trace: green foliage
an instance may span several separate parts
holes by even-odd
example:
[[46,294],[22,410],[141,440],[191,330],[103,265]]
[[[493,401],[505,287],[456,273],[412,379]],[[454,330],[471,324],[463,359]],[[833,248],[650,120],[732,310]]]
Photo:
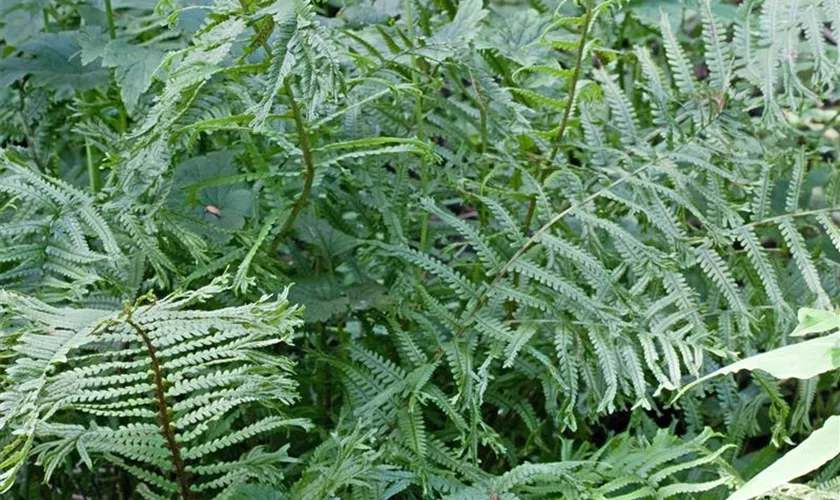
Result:
[[[811,472],[840,455],[840,415],[834,415],[826,420],[822,428],[816,430],[801,443],[738,489],[728,500],[746,500],[762,496],[798,477]],[[837,351],[840,346],[840,331],[800,343],[775,349],[769,352],[753,356],[720,369],[691,384],[695,385],[714,376],[745,370],[761,370],[779,378],[813,379],[823,373],[836,370],[840,365]],[[837,330],[840,326],[840,314],[803,308],[799,313],[799,325],[792,335],[803,335]],[[814,492],[815,497],[819,497],[819,492]]]
[[[296,385],[289,377],[291,361],[266,351],[275,345],[289,341],[293,328],[299,326],[296,307],[288,307],[284,294],[273,301],[266,297],[252,304],[206,311],[187,309],[224,291],[220,280],[194,291],[180,293],[146,304],[147,296],[122,311],[59,308],[7,291],[0,296],[5,322],[12,325],[5,339],[10,349],[6,391],[2,395],[3,416],[0,425],[5,431],[2,478],[4,491],[10,487],[19,468],[31,454],[43,468],[46,482],[75,453],[91,471],[109,462],[137,477],[139,494],[148,497],[195,492],[203,497],[217,493],[221,497],[233,497],[241,486],[252,481],[280,486],[283,475],[277,464],[294,460],[287,455],[288,444],[274,451],[259,445],[238,456],[227,451],[245,441],[291,426],[309,427],[307,420],[285,416],[278,407],[294,403]],[[175,478],[168,477],[174,466]]]
[[[832,305],[840,303],[840,180],[836,123],[840,8],[835,0],[686,1],[260,0],[201,2],[172,1],[9,0],[0,8],[0,314],[3,419],[0,434],[3,490],[17,496],[297,498],[724,498],[783,454],[781,447],[832,431],[839,399],[831,334],[793,344],[793,337],[836,329]],[[834,458],[817,471],[773,491],[779,498],[829,495],[837,489],[840,461]],[[743,369],[761,369],[782,379],[730,375]]]
[[115,236],[108,223],[94,206],[96,201],[90,194],[58,180],[47,178],[27,168],[11,155],[3,152],[1,158],[3,169],[1,193],[8,197],[0,230],[8,243],[4,246],[0,260],[7,265],[3,273],[4,283],[38,295],[48,300],[61,300],[72,297],[79,299],[86,293],[85,287],[110,276],[116,278],[125,258]]

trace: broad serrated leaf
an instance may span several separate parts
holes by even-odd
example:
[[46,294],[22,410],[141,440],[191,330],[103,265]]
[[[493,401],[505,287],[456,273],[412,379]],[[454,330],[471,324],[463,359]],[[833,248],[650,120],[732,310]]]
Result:
[[0,87],[6,87],[26,76],[32,76],[36,84],[54,89],[58,98],[66,98],[72,95],[74,91],[85,91],[108,82],[108,72],[95,63],[84,67],[79,57],[78,31],[69,31],[58,33],[40,33],[33,36],[18,47],[26,56],[14,56],[0,59]]
[[115,68],[115,76],[117,84],[120,88],[121,97],[129,113],[133,113],[141,95],[147,91],[152,82],[152,78],[166,55],[163,52],[128,43],[122,40],[111,40],[103,51],[102,64],[107,67]]

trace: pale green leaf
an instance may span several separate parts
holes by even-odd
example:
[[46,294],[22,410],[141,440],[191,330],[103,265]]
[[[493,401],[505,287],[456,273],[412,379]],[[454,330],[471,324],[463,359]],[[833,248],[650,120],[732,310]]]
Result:
[[778,487],[796,478],[815,470],[836,456],[840,453],[840,415],[836,415],[827,419],[823,427],[815,431],[801,443],[749,481],[741,488],[733,494],[729,496],[727,500],[747,500],[761,496]]
[[764,353],[753,356],[721,368],[693,382],[682,389],[677,398],[698,384],[717,376],[734,373],[743,370],[762,370],[779,379],[793,378],[802,379],[808,379],[836,368],[832,355],[832,351],[840,340],[840,332],[830,335],[816,338],[803,342],[786,346]]
[[120,90],[121,96],[128,112],[133,114],[140,96],[151,86],[152,78],[163,60],[165,54],[159,51],[135,45],[130,44],[122,40],[113,40],[108,43],[103,53],[103,66],[115,68],[115,78]]
[[801,308],[798,313],[799,326],[791,333],[791,336],[803,336],[815,333],[821,333],[834,330],[840,328],[840,315],[830,311],[808,308]]

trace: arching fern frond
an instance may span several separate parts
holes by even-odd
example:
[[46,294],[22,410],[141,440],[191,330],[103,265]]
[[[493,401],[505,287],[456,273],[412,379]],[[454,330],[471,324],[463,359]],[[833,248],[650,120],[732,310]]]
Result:
[[85,294],[84,287],[117,275],[125,259],[116,237],[96,200],[88,194],[61,181],[49,178],[34,172],[21,163],[8,151],[0,151],[0,193],[6,201],[0,214],[0,240],[5,248],[1,259],[5,266],[0,268],[0,285],[32,293],[38,291],[47,300],[58,301],[70,298],[79,298]]
[[[104,461],[123,467],[151,492],[211,495],[228,496],[248,484],[278,484],[283,472],[278,465],[254,468],[254,464],[271,455],[282,462],[286,448],[268,452],[258,447],[238,457],[225,453],[235,444],[290,426],[309,427],[307,420],[287,417],[279,408],[295,401],[295,384],[289,377],[291,361],[269,352],[272,346],[288,342],[294,328],[300,324],[297,308],[288,305],[284,294],[243,306],[205,311],[193,308],[225,290],[224,282],[219,280],[199,290],[171,295],[157,302],[148,297],[120,312],[79,309],[61,309],[12,292],[0,292],[0,313],[6,326],[3,333],[16,361],[5,372],[12,384],[4,388],[0,428],[4,429],[3,488],[7,489],[18,467],[35,457],[44,466],[48,477],[69,456],[77,456],[90,468]],[[241,409],[252,407],[256,401],[273,409],[244,418]],[[87,426],[68,422],[73,415],[85,415],[89,420]]]

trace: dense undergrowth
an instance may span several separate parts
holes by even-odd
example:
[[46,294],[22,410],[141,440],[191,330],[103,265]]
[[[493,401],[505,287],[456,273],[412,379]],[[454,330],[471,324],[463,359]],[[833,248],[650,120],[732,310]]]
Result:
[[[662,1],[436,0],[3,0],[0,9],[0,361],[0,489],[11,498],[379,498],[548,499],[726,498],[755,476],[734,498],[750,498],[772,488],[774,498],[837,498],[840,492],[840,395],[835,333],[804,343],[788,333],[822,334],[838,329],[837,317],[828,313],[840,300],[840,172],[837,155],[840,2],[833,0]],[[813,433],[807,460],[777,459]],[[734,361],[781,347],[775,354],[723,368]],[[686,388],[687,383],[716,371],[725,374]]]

